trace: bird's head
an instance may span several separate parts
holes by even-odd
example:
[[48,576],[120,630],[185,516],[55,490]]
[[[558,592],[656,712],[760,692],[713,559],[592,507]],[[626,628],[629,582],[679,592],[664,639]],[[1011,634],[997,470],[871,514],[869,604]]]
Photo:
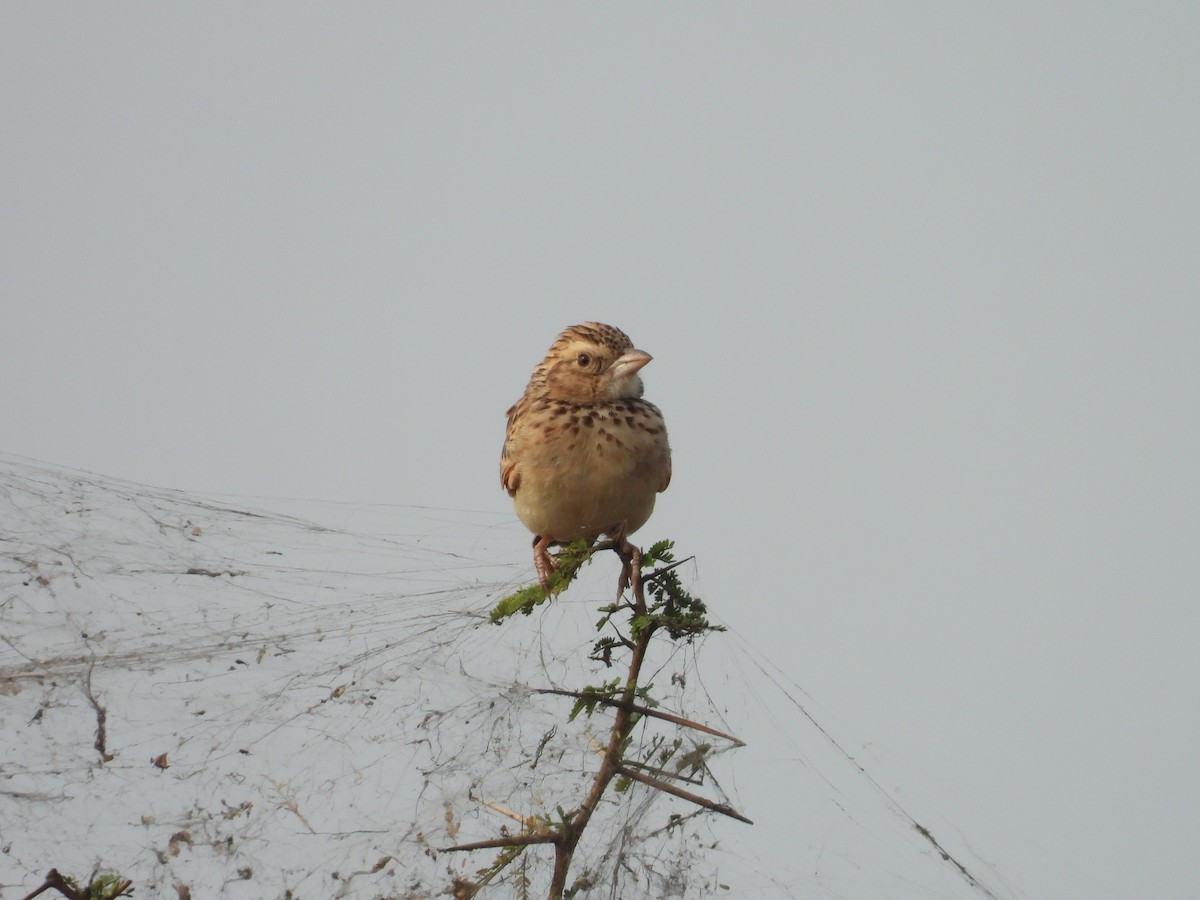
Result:
[[578,403],[599,403],[641,397],[644,389],[638,371],[653,359],[649,354],[635,348],[626,334],[616,327],[594,322],[569,327],[559,335],[544,360],[534,373],[534,382],[541,381],[549,398]]

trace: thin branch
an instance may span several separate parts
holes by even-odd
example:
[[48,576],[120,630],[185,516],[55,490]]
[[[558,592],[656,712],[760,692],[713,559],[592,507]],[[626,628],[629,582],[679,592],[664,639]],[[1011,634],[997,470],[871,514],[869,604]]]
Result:
[[726,804],[715,802],[696,794],[689,792],[663,781],[652,778],[628,767],[620,764],[616,769],[620,774],[633,780],[647,785],[705,808],[748,824],[753,824],[753,821],[744,816]]
[[[46,891],[53,888],[57,888],[58,883],[62,883],[61,876],[56,869],[52,869],[45,879],[44,883],[32,892],[26,895],[22,900],[31,900]],[[65,896],[71,896],[67,893]],[[57,884],[54,880],[57,879]]]
[[646,773],[675,781],[701,786],[705,784],[704,779],[686,776],[678,772],[671,772],[665,769],[640,762],[625,760],[624,765]]
[[694,560],[695,556],[693,555],[658,568],[644,578],[644,582],[650,582],[656,580],[670,571]]
[[464,851],[525,846],[538,844],[559,843],[562,835],[555,833],[516,835],[511,837],[491,839],[482,841],[439,848],[440,852]]
[[[632,727],[631,719],[633,702],[639,682],[642,665],[655,627],[651,625],[640,632],[631,650],[627,677],[610,732],[610,739],[588,795],[566,827],[555,847],[555,860],[548,900],[561,900],[575,849],[593,814],[620,765],[621,748]],[[647,610],[641,578],[633,578],[631,586],[633,595],[633,615],[645,615]]]
[[[637,704],[630,704],[629,709],[640,714],[660,719],[709,734],[729,741],[736,747],[746,747],[745,742],[731,735],[702,724],[671,713]],[[611,707],[620,708],[624,705],[621,700],[592,692],[573,691],[564,689],[543,688],[534,689],[533,693],[567,696],[594,702]]]

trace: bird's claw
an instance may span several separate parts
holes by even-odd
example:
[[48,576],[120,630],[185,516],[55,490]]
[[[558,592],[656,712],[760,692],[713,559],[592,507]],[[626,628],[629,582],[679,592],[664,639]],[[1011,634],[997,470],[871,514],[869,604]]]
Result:
[[549,552],[549,548],[552,543],[550,539],[540,536],[535,536],[533,544],[533,552],[535,568],[540,583],[547,596],[551,596],[551,590],[549,580],[551,573],[556,571],[556,564]]
[[[638,547],[631,543],[623,534],[613,539],[614,548],[623,563],[618,582],[617,603],[629,588],[636,597],[640,589],[641,581],[641,553]],[[536,535],[533,544],[533,559],[539,582],[547,596],[551,596],[550,576],[557,571],[557,564],[549,549],[553,542],[550,538]]]
[[641,579],[641,551],[622,534],[615,549],[622,562],[622,569],[619,578],[616,602],[619,603],[626,589],[630,589],[636,597],[640,589]]

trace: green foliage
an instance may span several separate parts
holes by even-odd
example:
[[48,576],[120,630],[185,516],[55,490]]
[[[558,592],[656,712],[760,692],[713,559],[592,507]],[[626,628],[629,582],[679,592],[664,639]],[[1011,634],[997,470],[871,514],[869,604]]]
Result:
[[685,742],[683,738],[677,737],[669,741],[661,735],[656,735],[651,740],[649,746],[642,751],[640,766],[647,769],[665,773],[672,772],[677,777],[692,780],[702,775],[706,768],[708,756],[713,748],[711,743],[697,743],[689,741],[690,749],[685,750]]
[[540,583],[527,586],[500,600],[490,613],[490,620],[495,624],[519,612],[524,615],[530,615],[534,608],[566,589],[576,576],[581,566],[590,561],[593,555],[592,545],[585,540],[579,540],[562,549],[556,556],[556,569],[549,574],[549,590],[544,590]]
[[628,646],[627,642],[617,638],[609,636],[605,636],[597,640],[589,657],[595,661],[604,663],[605,666],[610,666],[612,662],[612,654],[614,649],[623,646]]
[[[700,598],[692,595],[684,588],[676,570],[687,560],[676,561],[673,540],[660,540],[642,552],[642,584],[648,598],[646,611],[633,614],[628,623],[629,635],[604,635],[595,642],[591,654],[592,659],[611,666],[615,650],[631,647],[645,632],[665,628],[673,640],[690,639],[705,632],[726,630],[721,626],[714,626],[708,621],[706,606]],[[538,606],[567,588],[584,564],[590,562],[596,550],[612,547],[611,542],[595,546],[581,539],[562,549],[556,556],[556,568],[549,576],[549,590],[544,590],[540,584],[529,585],[501,599],[490,613],[491,622],[498,623],[517,613],[528,615]],[[617,602],[599,608],[602,615],[596,624],[597,632],[612,624],[613,615],[630,608],[629,603]]]
[[708,743],[695,744],[692,750],[682,755],[676,762],[676,771],[689,777],[695,777],[706,768],[708,754],[712,749],[712,745]]
[[531,900],[531,894],[532,882],[528,874],[528,858],[524,853],[521,857],[521,866],[514,875],[513,884],[517,900]]
[[491,621],[497,624],[506,618],[518,612],[527,615],[531,614],[534,608],[547,600],[551,596],[543,590],[540,584],[533,584],[503,598],[492,610],[490,614]]
[[[86,887],[81,888],[76,880],[70,876],[62,876],[62,881],[75,895],[83,900],[116,900],[116,898],[132,896],[131,890],[132,882],[118,875],[106,873],[97,873],[92,876]],[[52,876],[57,873],[51,872]]]
[[[711,631],[724,631],[723,626],[714,626],[707,620],[707,609],[703,601],[686,590],[679,578],[677,569],[684,561],[676,562],[672,552],[673,542],[660,540],[643,555],[643,569],[642,584],[649,595],[647,616],[636,616],[631,626],[635,637],[647,628],[665,628],[672,640],[691,639],[697,635]],[[646,573],[647,559],[652,559],[657,567]]]
[[[476,871],[477,881],[462,884],[459,889],[459,895],[466,897],[474,897],[480,890],[491,882],[517,859],[524,859],[525,846],[510,846],[502,849],[490,865]],[[519,893],[521,882],[521,871],[518,870],[516,881]]]
[[617,677],[599,687],[587,686],[580,691],[580,695],[573,707],[568,720],[573,721],[583,711],[590,718],[598,702],[603,698],[614,698],[622,692],[621,679]]
[[668,539],[664,539],[657,542],[642,554],[642,561],[643,567],[653,567],[659,564],[669,564],[676,561],[673,552],[674,542]]
[[113,874],[102,874],[96,876],[89,885],[89,900],[113,900],[120,896],[131,896],[127,891],[130,881]]

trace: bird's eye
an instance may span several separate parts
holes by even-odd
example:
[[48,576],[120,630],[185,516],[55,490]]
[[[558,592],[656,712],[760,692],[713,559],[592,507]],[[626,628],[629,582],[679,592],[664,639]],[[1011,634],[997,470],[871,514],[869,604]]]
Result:
[[586,353],[580,353],[577,358],[578,365],[581,367],[586,367],[590,365],[591,361],[591,357]]

